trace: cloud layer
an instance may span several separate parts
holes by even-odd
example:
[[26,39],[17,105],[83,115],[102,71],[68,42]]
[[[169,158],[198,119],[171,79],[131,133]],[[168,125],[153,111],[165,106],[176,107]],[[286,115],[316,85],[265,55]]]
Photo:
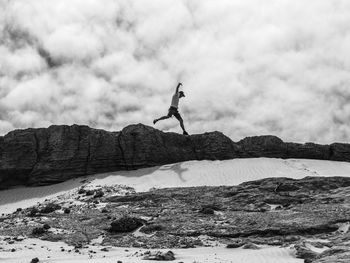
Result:
[[[217,0],[69,0],[51,1],[1,0],[0,5],[0,135],[16,128],[43,127],[53,124],[85,124],[98,128],[118,130],[129,124],[142,122],[151,125],[153,119],[167,113],[172,93],[178,81],[183,82],[186,98],[180,102],[180,110],[190,133],[220,130],[235,140],[248,136],[264,134],[274,134],[286,140],[328,142],[350,140],[349,120],[350,116],[350,48],[350,2],[346,0],[311,0],[305,1],[283,0]],[[177,121],[172,119],[157,123],[158,128],[169,131],[180,131]]]

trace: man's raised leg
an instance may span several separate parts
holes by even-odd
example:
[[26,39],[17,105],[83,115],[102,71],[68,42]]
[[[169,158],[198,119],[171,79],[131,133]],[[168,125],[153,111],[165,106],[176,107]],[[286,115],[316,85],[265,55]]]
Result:
[[170,118],[170,116],[165,116],[161,117],[157,119],[156,118],[153,122],[153,124],[156,124],[158,121]]

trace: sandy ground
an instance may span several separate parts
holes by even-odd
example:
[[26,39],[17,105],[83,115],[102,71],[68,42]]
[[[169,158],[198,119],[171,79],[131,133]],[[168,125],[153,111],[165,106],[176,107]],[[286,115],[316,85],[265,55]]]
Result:
[[270,158],[255,158],[251,159],[237,159],[222,161],[192,161],[130,171],[125,171],[101,174],[72,180],[52,186],[19,188],[0,191],[0,213],[10,213],[20,207],[25,208],[33,205],[46,199],[50,199],[76,189],[83,184],[82,180],[86,178],[91,186],[104,185],[112,185],[119,184],[134,187],[136,191],[146,191],[153,187],[158,188],[172,187],[203,186],[235,185],[247,181],[260,179],[268,177],[288,177],[298,179],[308,176],[350,176],[350,163],[316,160],[290,159],[286,160]]
[[[0,246],[5,247],[5,252],[1,252],[0,257],[0,262],[9,263],[28,263],[33,258],[38,257],[41,262],[78,263],[88,262],[105,263],[115,263],[119,260],[124,263],[141,262],[158,262],[160,261],[143,260],[142,254],[148,250],[133,248],[108,248],[109,252],[103,252],[99,246],[90,246],[87,248],[81,249],[79,253],[74,252],[74,248],[60,242],[51,242],[34,239],[26,239],[13,245],[5,245],[0,240]],[[173,262],[180,262],[189,263],[200,262],[245,263],[300,263],[304,260],[294,258],[294,254],[293,250],[289,248],[265,247],[259,250],[250,250],[238,248],[234,249],[228,249],[219,245],[218,247],[209,247],[185,249],[173,249],[172,251],[177,259]],[[96,254],[88,251],[96,251]],[[9,251],[14,248],[15,252]],[[60,250],[64,248],[64,253]]]
[[[236,185],[242,182],[270,177],[288,177],[298,179],[308,176],[350,176],[350,163],[314,160],[308,160],[256,158],[257,159],[238,159],[223,161],[193,161],[131,171],[107,173],[77,179],[54,185],[42,187],[26,187],[0,191],[0,213],[9,213],[20,207],[25,208],[47,199],[51,199],[61,195],[68,195],[82,185],[87,185],[93,187],[100,186],[125,185],[134,187],[136,191],[146,191],[152,188],[170,187]],[[63,243],[43,241],[36,239],[26,239],[9,245],[0,235],[0,262],[9,263],[29,262],[33,258],[38,257],[41,262],[79,263],[88,262],[104,263],[121,261],[126,262],[148,262],[141,259],[142,255],[146,250],[134,248],[122,248],[110,247],[107,252],[101,250],[101,246],[97,243],[88,247],[75,252],[73,248]],[[273,263],[300,263],[304,260],[294,258],[293,248],[263,247],[259,250],[250,250],[238,248],[234,249],[228,249],[220,245],[214,245],[210,247],[171,250],[175,253],[176,258],[175,262],[202,262]],[[349,226],[344,224],[344,230],[348,230]]]

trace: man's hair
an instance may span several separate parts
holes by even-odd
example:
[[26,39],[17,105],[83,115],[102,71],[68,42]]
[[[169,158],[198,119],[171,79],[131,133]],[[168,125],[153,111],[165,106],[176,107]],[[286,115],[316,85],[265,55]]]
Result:
[[183,96],[184,98],[185,96],[185,95],[183,91],[179,91],[179,94]]

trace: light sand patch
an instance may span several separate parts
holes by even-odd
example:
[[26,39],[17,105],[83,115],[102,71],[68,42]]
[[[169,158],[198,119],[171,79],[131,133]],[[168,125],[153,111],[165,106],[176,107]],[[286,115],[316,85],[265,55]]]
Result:
[[[0,246],[3,247],[0,254],[0,261],[6,263],[28,263],[32,258],[36,257],[40,258],[40,262],[61,263],[83,263],[87,262],[102,263],[115,263],[118,259],[125,263],[140,262],[154,262],[152,261],[146,261],[142,260],[144,253],[149,250],[133,248],[114,248],[110,247],[105,251],[101,251],[102,247],[90,246],[87,248],[79,250],[79,253],[74,252],[74,248],[60,242],[51,242],[34,239],[28,239],[9,245],[2,242],[0,237]],[[253,250],[237,248],[235,249],[229,249],[222,247],[206,247],[202,248],[173,249],[176,258],[175,262],[193,263],[194,262],[218,262],[227,263],[231,262],[268,263],[300,263],[304,260],[294,258],[294,251],[288,248],[266,247],[259,250]],[[16,251],[14,252],[10,251],[13,247]],[[159,250],[163,252],[168,250]],[[96,253],[88,252],[95,251]],[[64,251],[61,251],[63,247]]]
[[78,188],[84,185],[88,188],[96,188],[100,186],[105,186],[124,185],[135,188],[138,191],[147,191],[152,188],[204,186],[236,185],[248,181],[262,179],[268,177],[286,177],[298,179],[308,176],[350,176],[350,163],[318,160],[314,160],[294,159],[286,160],[271,158],[251,158],[249,159],[237,159],[221,161],[192,161],[130,171],[122,171],[102,174],[81,178],[50,186],[36,187],[27,187],[0,191],[0,209],[1,213],[9,213],[15,211],[18,207],[25,208],[34,205],[38,202],[42,202],[46,199],[50,199],[55,198],[61,195],[76,192]]

